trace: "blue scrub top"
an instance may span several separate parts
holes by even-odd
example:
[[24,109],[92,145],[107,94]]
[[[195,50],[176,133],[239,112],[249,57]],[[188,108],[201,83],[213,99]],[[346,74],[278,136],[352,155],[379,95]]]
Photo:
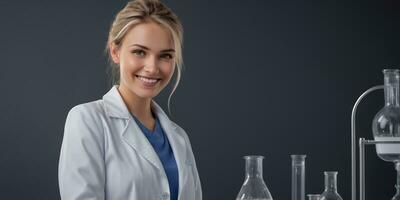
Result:
[[148,129],[133,115],[132,115],[138,125],[153,147],[155,151],[159,157],[162,163],[169,182],[170,194],[171,197],[170,200],[178,200],[179,182],[179,177],[177,165],[172,149],[170,145],[167,137],[164,132],[157,117],[156,120],[154,131]]

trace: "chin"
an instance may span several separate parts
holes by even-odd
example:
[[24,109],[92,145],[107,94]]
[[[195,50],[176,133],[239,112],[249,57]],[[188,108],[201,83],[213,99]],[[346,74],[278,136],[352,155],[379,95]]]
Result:
[[133,91],[138,97],[147,99],[151,99],[157,96],[158,93],[157,93],[153,91]]
[[132,93],[141,98],[146,99],[151,99],[155,97],[159,94],[160,90],[159,88],[155,88],[149,89],[143,88],[135,83],[130,83],[128,86],[128,90]]

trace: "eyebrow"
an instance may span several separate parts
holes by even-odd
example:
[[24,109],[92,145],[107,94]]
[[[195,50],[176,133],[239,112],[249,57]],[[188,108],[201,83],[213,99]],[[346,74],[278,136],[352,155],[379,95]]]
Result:
[[[137,44],[134,44],[130,46],[136,46],[142,48],[146,50],[150,50],[151,49],[147,47],[142,45]],[[175,52],[175,50],[173,49],[166,49],[164,50],[159,51],[161,52]]]

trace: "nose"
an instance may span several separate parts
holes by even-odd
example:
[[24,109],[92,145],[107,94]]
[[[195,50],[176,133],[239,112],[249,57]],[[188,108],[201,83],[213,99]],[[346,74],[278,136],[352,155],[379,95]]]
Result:
[[150,74],[153,74],[158,73],[159,68],[158,65],[157,60],[155,56],[149,56],[145,63],[144,68],[144,70]]

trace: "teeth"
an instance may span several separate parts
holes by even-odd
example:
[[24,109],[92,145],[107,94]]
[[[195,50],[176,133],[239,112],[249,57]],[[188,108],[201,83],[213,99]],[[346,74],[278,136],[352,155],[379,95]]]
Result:
[[158,81],[157,79],[151,79],[140,76],[138,76],[139,79],[147,83],[154,83]]

